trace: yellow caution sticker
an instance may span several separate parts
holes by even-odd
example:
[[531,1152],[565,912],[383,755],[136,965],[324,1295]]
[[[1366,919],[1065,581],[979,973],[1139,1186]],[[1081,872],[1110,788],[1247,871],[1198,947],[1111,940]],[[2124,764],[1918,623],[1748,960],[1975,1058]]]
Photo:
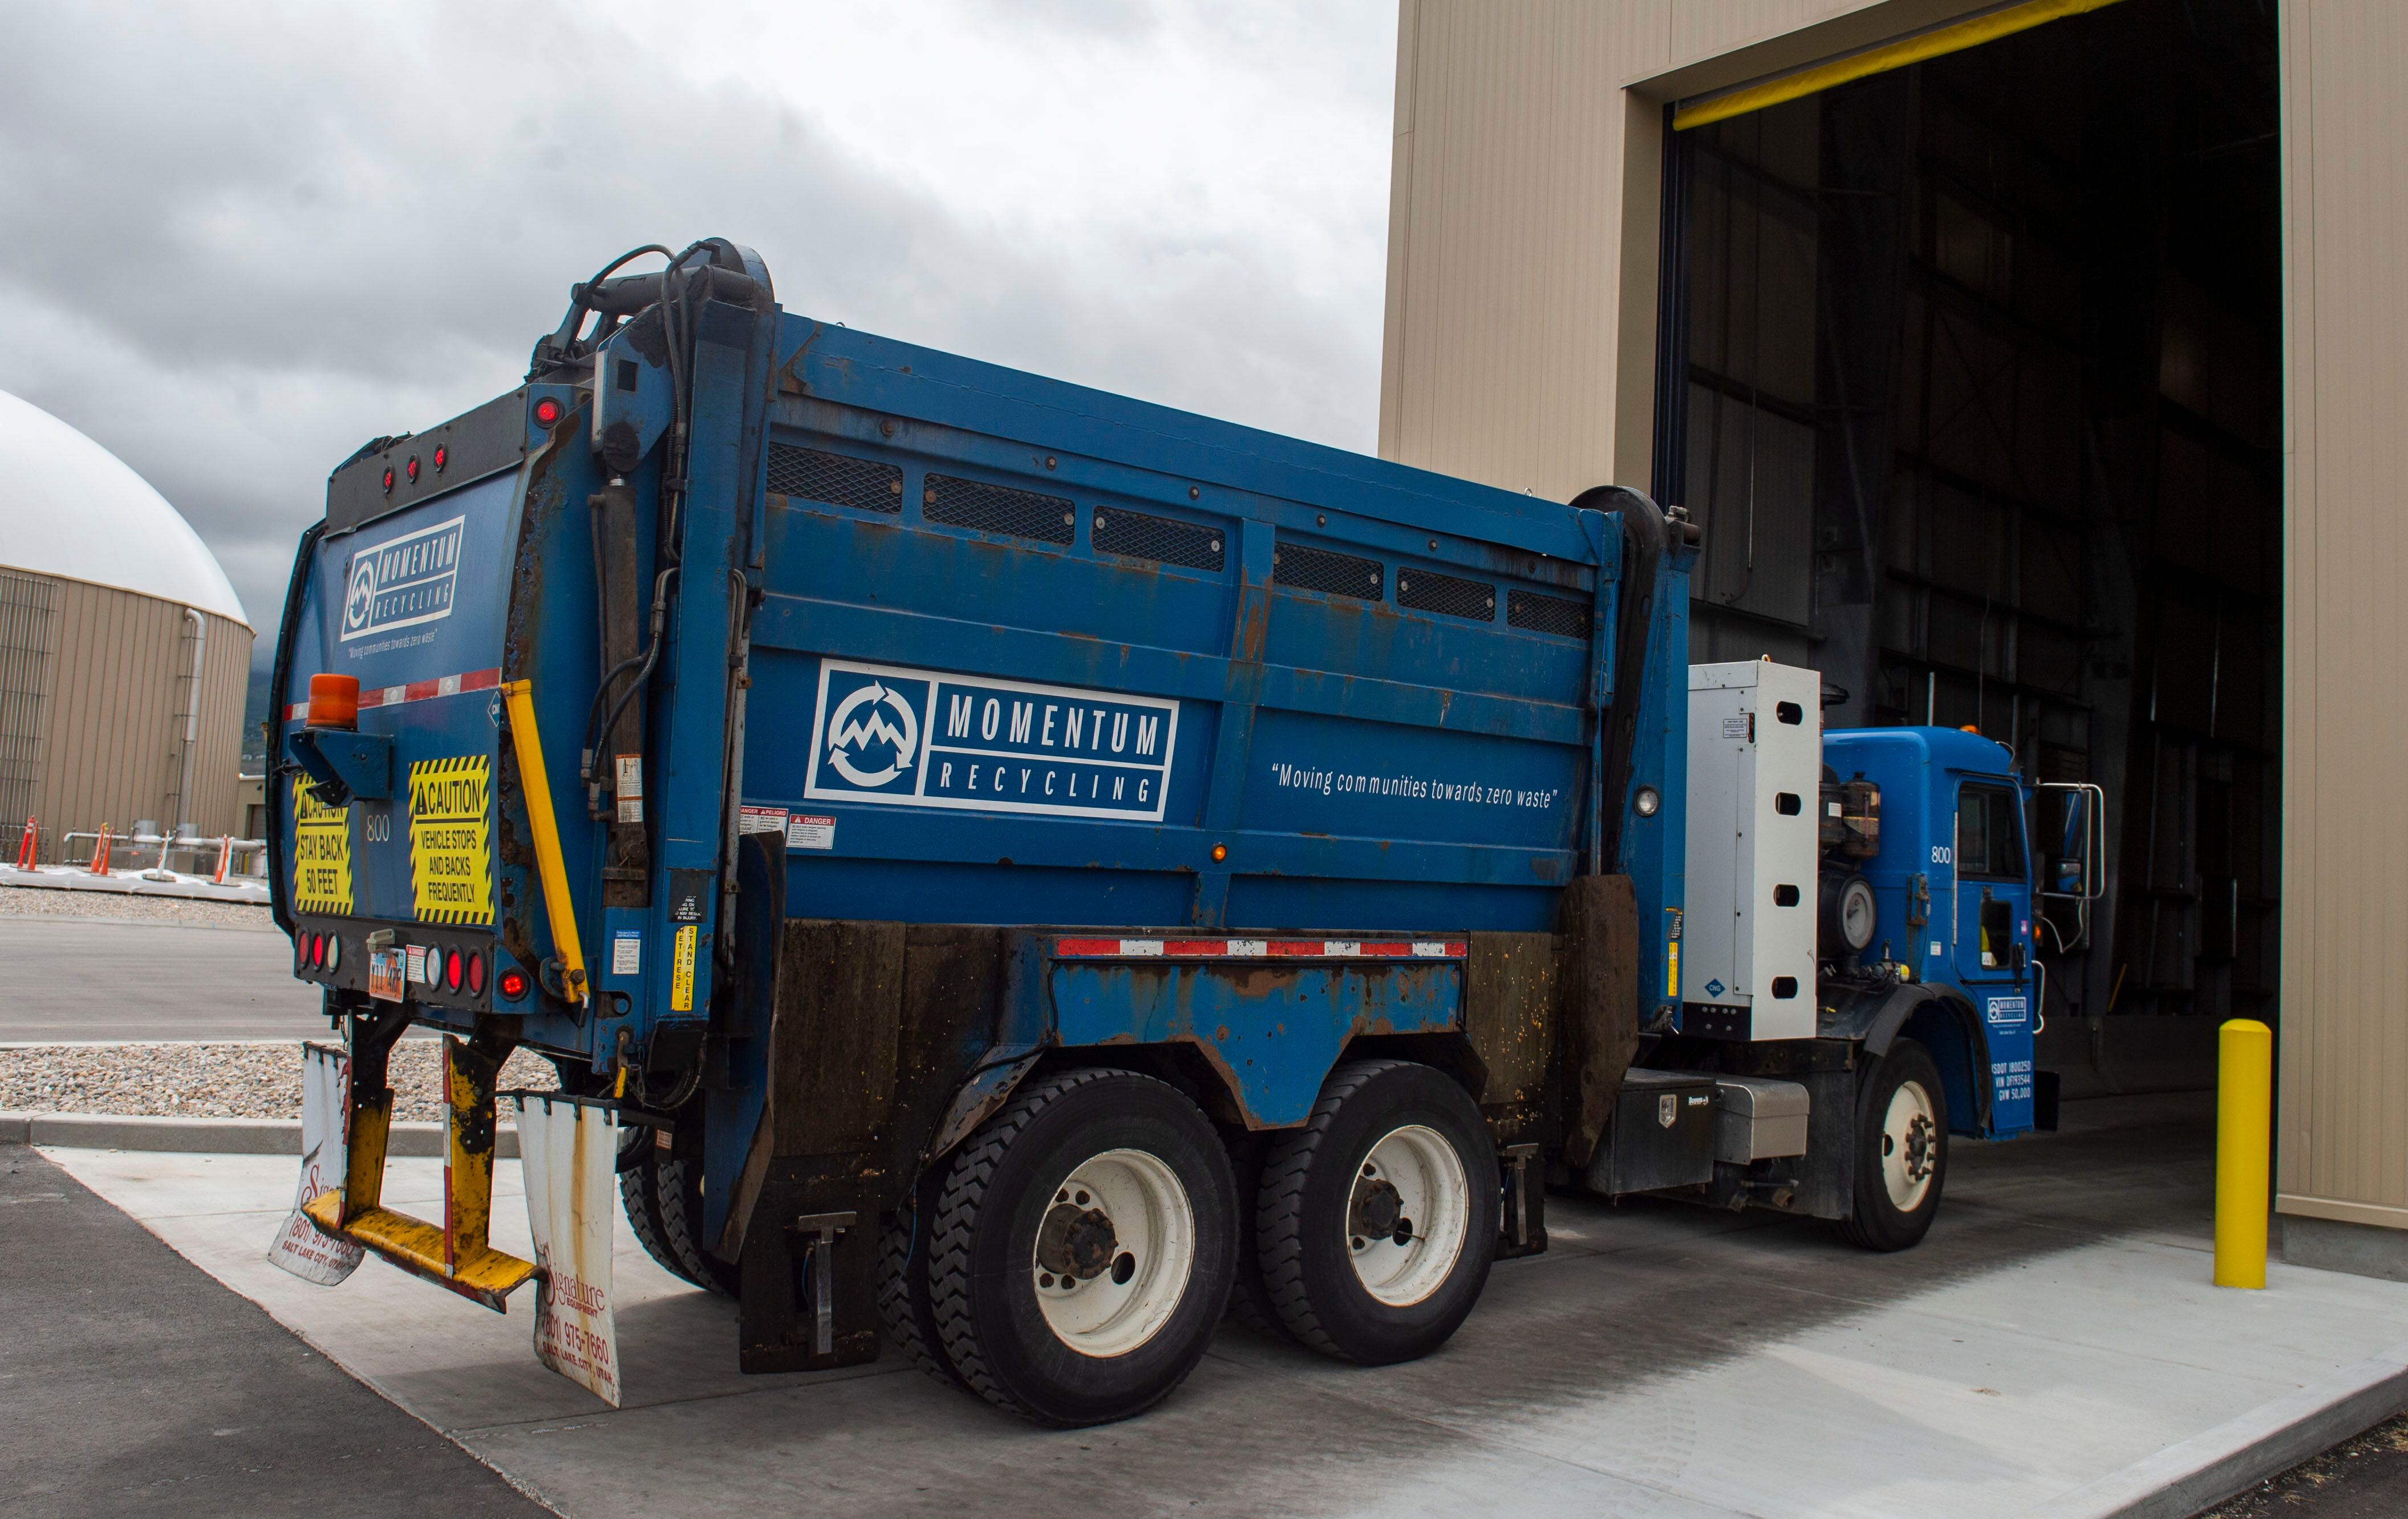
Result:
[[1680,940],[1674,939],[1668,942],[1667,982],[1666,996],[1670,998],[1678,998],[1679,993]]
[[675,935],[672,972],[671,1006],[672,1011],[689,1011],[694,1007],[694,991],[698,925],[689,924],[679,928]]
[[295,778],[293,790],[293,814],[294,822],[293,892],[294,911],[305,913],[350,914],[353,910],[351,861],[351,806],[331,807],[312,795],[305,779]]
[[481,754],[413,763],[409,772],[409,829],[414,916],[421,922],[463,924],[492,924],[491,759]]

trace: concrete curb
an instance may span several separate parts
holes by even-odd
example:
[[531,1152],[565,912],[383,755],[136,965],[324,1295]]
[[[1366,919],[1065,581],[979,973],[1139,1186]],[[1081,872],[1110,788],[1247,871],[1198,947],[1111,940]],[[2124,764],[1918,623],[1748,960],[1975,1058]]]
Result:
[[[301,1154],[300,1125],[297,1120],[139,1116],[0,1111],[0,1144],[27,1144],[85,1149],[237,1154]],[[442,1158],[447,1136],[442,1123],[394,1123],[391,1128],[388,1154],[413,1158]],[[496,1159],[516,1159],[519,1154],[516,1128],[505,1125],[496,1130]]]
[[2324,1382],[2312,1384],[2029,1510],[2028,1516],[2090,1516],[2094,1519],[2186,1519],[2350,1438],[2408,1408],[2408,1344],[2402,1342],[2347,1368]]

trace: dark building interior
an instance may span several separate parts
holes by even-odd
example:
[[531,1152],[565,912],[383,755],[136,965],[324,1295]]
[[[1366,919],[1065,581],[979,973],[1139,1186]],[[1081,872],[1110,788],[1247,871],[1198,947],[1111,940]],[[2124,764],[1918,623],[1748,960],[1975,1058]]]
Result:
[[2064,1070],[2067,1093],[2200,1084],[2213,1070],[2214,1026],[2228,1015],[2275,1016],[2279,850],[2282,336],[2277,58],[2273,0],[2133,0],[1670,137],[1656,492],[1703,523],[1705,549],[1693,586],[1693,662],[1770,657],[1823,673],[1828,724],[1969,724],[2010,746],[2028,778],[2097,782],[2107,799],[2106,896],[2092,908],[2059,901],[2049,910],[2042,1064]]

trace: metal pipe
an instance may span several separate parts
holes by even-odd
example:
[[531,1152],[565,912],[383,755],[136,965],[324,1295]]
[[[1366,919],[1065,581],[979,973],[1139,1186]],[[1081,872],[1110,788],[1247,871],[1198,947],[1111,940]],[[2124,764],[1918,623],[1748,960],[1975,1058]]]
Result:
[[[197,736],[203,666],[207,637],[207,621],[197,609],[187,607],[184,612],[194,630],[193,655],[186,726],[179,764],[178,821],[179,832],[192,825],[192,760]],[[165,851],[163,847],[162,865],[164,868]]]

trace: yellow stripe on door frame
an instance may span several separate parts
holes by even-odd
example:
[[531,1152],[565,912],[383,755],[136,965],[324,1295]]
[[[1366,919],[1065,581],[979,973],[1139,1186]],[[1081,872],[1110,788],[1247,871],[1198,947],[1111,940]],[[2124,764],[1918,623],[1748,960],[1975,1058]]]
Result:
[[1791,101],[1844,83],[1964,50],[2055,21],[2100,9],[2118,0],[2014,0],[2008,4],[1849,54],[1685,101],[1674,107],[1673,129],[1687,130]]

